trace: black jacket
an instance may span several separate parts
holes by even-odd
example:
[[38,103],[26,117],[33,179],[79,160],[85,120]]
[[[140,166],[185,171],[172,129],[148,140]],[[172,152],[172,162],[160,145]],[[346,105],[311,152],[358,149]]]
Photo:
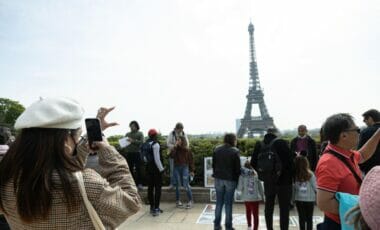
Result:
[[215,178],[232,181],[238,181],[241,170],[240,159],[239,149],[236,148],[226,144],[216,147],[213,153],[212,163],[213,173],[213,177]]
[[[371,158],[361,164],[359,164],[361,170],[366,174],[375,166],[380,165],[380,144],[378,144],[376,150],[372,156]],[[366,128],[361,132],[359,140],[358,149],[360,149],[372,136],[380,127],[380,123],[377,123],[372,126]]]
[[[278,139],[273,143],[272,148],[278,155],[281,160],[282,167],[281,174],[277,181],[277,185],[291,185],[293,180],[294,174],[294,155],[290,150],[289,145],[288,147],[288,142],[282,139]],[[255,168],[253,169],[257,170],[257,162],[258,156],[261,150],[261,142],[258,141],[255,145],[255,147],[251,157],[251,165]],[[266,134],[263,140],[264,144],[269,144],[272,140],[276,138],[277,136],[273,134]]]
[[[307,141],[308,145],[307,153],[307,157],[310,164],[310,167],[312,171],[315,171],[316,166],[319,159],[319,155],[317,153],[316,147],[316,143],[310,136],[306,136]],[[299,138],[300,137],[296,137],[290,141],[290,149],[293,154],[295,154],[296,151],[297,141]]]

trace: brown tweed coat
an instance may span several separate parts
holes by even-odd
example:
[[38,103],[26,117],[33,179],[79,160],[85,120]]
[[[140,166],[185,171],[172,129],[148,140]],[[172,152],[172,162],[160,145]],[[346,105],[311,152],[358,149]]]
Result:
[[[130,216],[137,212],[141,207],[141,200],[125,159],[112,147],[98,152],[99,158],[99,171],[100,175],[92,169],[84,169],[83,174],[84,182],[88,198],[96,210],[106,229],[114,229],[126,220]],[[2,200],[5,210],[0,209],[0,213],[4,214],[12,230],[13,229],[94,229],[94,228],[80,194],[77,182],[73,177],[72,183],[80,202],[77,209],[72,212],[68,212],[62,190],[57,189],[53,192],[52,199],[52,206],[47,219],[37,219],[31,223],[26,223],[21,220],[18,214],[16,203],[16,197],[13,188],[13,181],[11,181],[5,186],[0,188],[3,195]],[[88,155],[85,143],[81,143],[78,147],[78,154],[74,159],[84,166]],[[53,173],[53,179],[59,186],[60,180],[57,173]]]

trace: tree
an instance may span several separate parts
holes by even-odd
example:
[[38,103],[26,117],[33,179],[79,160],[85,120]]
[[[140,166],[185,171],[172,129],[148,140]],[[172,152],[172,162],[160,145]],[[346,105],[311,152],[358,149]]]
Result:
[[18,101],[14,101],[10,99],[4,98],[0,98],[0,123],[4,123],[8,125],[14,126],[14,124],[16,120],[25,109],[23,105],[21,105]]

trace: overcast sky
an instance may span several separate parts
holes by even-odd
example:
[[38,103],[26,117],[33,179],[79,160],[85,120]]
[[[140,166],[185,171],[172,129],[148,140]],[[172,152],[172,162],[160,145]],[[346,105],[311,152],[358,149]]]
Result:
[[251,20],[255,27],[254,35],[259,76],[268,110],[278,128],[282,130],[295,128],[302,123],[310,128],[319,128],[328,115],[340,112],[348,112],[354,116],[358,125],[363,125],[361,115],[367,109],[380,107],[379,87],[380,79],[380,0],[325,0],[315,1],[295,0],[279,1],[237,0],[111,0],[67,0],[63,1],[41,0],[0,0],[0,96],[16,100],[26,107],[41,97],[64,96],[74,98],[82,104],[86,111],[86,116],[94,116],[99,106],[117,106],[108,119],[120,122],[120,126],[108,131],[109,135],[126,133],[130,120],[137,120],[145,134],[149,128],[155,128],[166,134],[172,129],[177,121],[182,121],[187,132],[193,134],[216,132],[235,131],[235,120],[244,116],[249,79],[249,40],[248,25]]

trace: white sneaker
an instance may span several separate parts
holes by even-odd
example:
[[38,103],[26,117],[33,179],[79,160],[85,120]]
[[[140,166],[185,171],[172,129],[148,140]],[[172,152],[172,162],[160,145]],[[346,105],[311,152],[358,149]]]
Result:
[[193,201],[189,201],[186,206],[186,209],[191,209],[193,206]]
[[183,207],[183,203],[181,201],[177,201],[176,204],[177,209],[178,208],[182,208]]

